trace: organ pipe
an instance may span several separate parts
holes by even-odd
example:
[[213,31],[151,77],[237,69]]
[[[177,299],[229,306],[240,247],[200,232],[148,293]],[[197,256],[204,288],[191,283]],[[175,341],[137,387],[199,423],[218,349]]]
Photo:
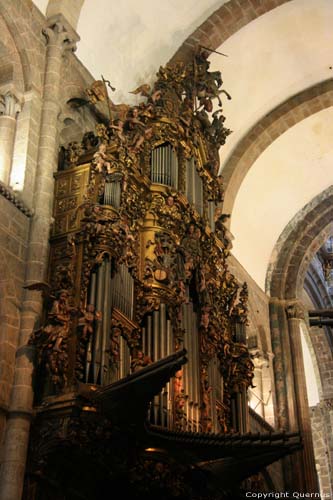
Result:
[[163,184],[167,183],[166,182],[165,176],[166,172],[165,173],[166,167],[166,149],[165,147],[161,147],[161,165],[160,182]]
[[166,305],[162,303],[160,306],[160,319],[159,336],[160,358],[163,359],[166,355],[165,345],[166,341],[167,334],[166,333]]
[[199,214],[203,216],[203,208],[204,204],[203,195],[203,183],[201,178],[196,168],[194,158],[187,161],[186,170],[186,195],[189,202],[194,205]]
[[244,343],[245,345],[246,341],[246,329],[244,324],[242,323],[236,323],[235,328],[235,332],[236,342]]
[[[158,310],[153,312],[153,350],[154,360],[156,363],[160,357],[160,310]],[[154,396],[154,424],[158,424],[161,419],[161,394]]]
[[147,320],[147,347],[148,347],[147,351],[147,355],[151,358],[153,357],[152,348],[152,319],[151,315],[148,315]]
[[130,352],[129,348],[125,339],[121,337],[120,340],[120,352],[119,367],[118,371],[119,373],[118,377],[121,378],[125,377],[130,374]]
[[[169,381],[166,386],[166,425],[169,429],[170,428],[171,422],[171,391],[170,393],[171,386]],[[166,350],[167,348],[166,354],[167,356],[171,354],[172,354],[172,328],[171,321],[169,318],[167,321]]]
[[199,423],[200,386],[199,369],[199,345],[197,321],[197,314],[193,309],[193,305],[191,302],[183,306],[182,328],[185,330],[184,341],[184,347],[187,351],[188,363],[184,366],[183,371],[184,392],[187,397],[185,401],[184,409],[187,416],[188,426],[188,430],[194,430],[198,429]]
[[104,296],[103,305],[102,328],[102,337],[100,349],[101,351],[100,382],[102,386],[104,382],[104,376],[108,368],[108,362],[109,354],[107,351],[107,347],[110,341],[111,317],[110,293],[111,269],[111,264],[110,259],[105,259],[104,282]]
[[153,357],[155,362],[158,361],[159,357],[159,315],[160,317],[159,311],[154,311],[153,314],[153,330],[154,334],[153,341],[153,348],[154,346],[153,353]]
[[96,291],[96,272],[94,272],[91,274],[90,287],[89,292],[88,303],[92,305],[95,305]]
[[[155,362],[173,353],[173,344],[172,325],[171,321],[167,316],[168,313],[166,304],[162,303],[158,309],[145,317],[144,324],[142,331],[142,345],[144,352],[148,357],[152,358]],[[160,394],[155,396],[149,412],[149,420],[156,425],[169,426],[171,421],[170,383],[167,383]]]
[[106,180],[104,187],[104,192],[103,197],[101,201],[103,205],[109,205],[117,209],[120,207],[121,197],[121,180],[117,179],[113,179],[111,180]]
[[194,202],[193,183],[193,178],[195,167],[193,158],[191,158],[191,159],[187,161],[186,168],[186,196],[190,204]]
[[[101,363],[101,333],[102,329],[103,313],[102,316],[97,322],[93,345],[92,353],[93,373],[93,383],[99,383],[99,378]],[[96,311],[103,311],[104,280],[105,260],[99,267],[97,273],[97,281],[96,304]]]
[[[85,381],[88,382],[89,380],[90,373],[92,361],[92,350],[93,336],[91,335],[88,340],[87,351],[86,356],[85,377]],[[93,305],[95,311],[96,291],[96,272],[93,272],[91,275],[90,285],[89,289],[88,302],[89,305]]]
[[112,279],[111,288],[111,308],[116,308],[122,312],[126,316],[130,319],[133,319],[133,300],[134,284],[133,279],[125,265],[119,265],[118,271]]
[[198,173],[196,168],[194,168],[194,205],[201,216],[203,213],[203,183],[201,178],[199,174]]
[[188,382],[188,373],[189,359],[188,355],[189,353],[188,342],[187,319],[188,310],[188,306],[184,304],[182,306],[182,327],[185,331],[184,339],[183,344],[187,352],[188,362],[183,368],[183,387],[186,398],[185,397],[184,410],[188,418],[188,414],[189,410],[188,411],[189,404],[188,397],[189,393]]
[[85,381],[103,385],[111,382],[122,376],[128,375],[130,371],[130,353],[126,341],[122,338],[119,339],[120,358],[116,366],[110,366],[111,321],[113,308],[117,308],[130,319],[132,319],[133,313],[133,294],[134,288],[133,279],[125,266],[119,266],[118,272],[111,278],[111,273],[112,263],[110,258],[106,257],[96,270],[92,272],[90,280],[87,303],[93,305],[95,310],[101,313],[101,317],[95,320],[94,333],[88,341],[86,353]]
[[216,206],[214,201],[209,201],[208,204],[208,222],[210,227],[213,232],[215,231],[215,210]]
[[199,404],[200,396],[199,373],[199,367],[200,363],[199,358],[199,341],[198,337],[197,316],[193,311],[192,316],[192,321],[193,343],[193,391],[194,409],[195,413],[194,418],[194,424],[196,428],[199,420]]
[[193,308],[193,304],[191,303],[190,302],[189,307],[187,319],[187,329],[189,336],[189,341],[190,357],[191,361],[189,364],[189,397],[190,403],[192,406],[193,402],[193,361],[194,363],[193,354],[193,339],[192,322]]
[[178,159],[176,151],[175,152],[170,144],[166,144],[158,147],[153,150],[151,157],[151,182],[166,185],[173,187],[177,189],[178,185]]
[[171,185],[177,189],[178,189],[178,158],[177,154],[173,151],[171,151],[171,166],[172,164],[171,171]]
[[222,379],[221,375],[219,371],[219,365],[218,360],[216,356],[209,361],[208,371],[208,375],[209,385],[212,389],[210,396],[211,396],[211,404],[213,429],[217,432],[219,432],[218,422],[216,409],[217,405],[217,402],[222,402]]

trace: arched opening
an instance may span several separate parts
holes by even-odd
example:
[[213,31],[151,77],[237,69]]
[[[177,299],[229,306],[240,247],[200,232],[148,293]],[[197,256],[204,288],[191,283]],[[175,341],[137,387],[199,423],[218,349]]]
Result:
[[[313,441],[315,462],[322,494],[326,494],[330,487],[327,478],[330,456],[328,435],[331,431],[328,424],[330,411],[327,407],[327,400],[332,397],[332,378],[329,371],[333,369],[332,351],[329,341],[331,333],[325,328],[311,327],[311,318],[308,312],[317,308],[330,307],[330,299],[328,295],[328,287],[325,283],[320,261],[320,250],[332,233],[332,189],[328,188],[304,207],[291,221],[281,235],[275,249],[266,281],[267,290],[271,297],[271,303],[275,302],[275,308],[280,334],[280,340],[285,358],[284,374],[288,383],[288,370],[292,369],[291,381],[294,385],[294,397],[297,414],[295,418],[291,403],[286,405],[289,424],[294,421],[299,427],[310,449]],[[291,355],[293,359],[288,363],[287,359]],[[307,397],[302,396],[302,392],[307,392]],[[287,327],[288,336],[284,335]],[[285,387],[286,395],[289,387]]]

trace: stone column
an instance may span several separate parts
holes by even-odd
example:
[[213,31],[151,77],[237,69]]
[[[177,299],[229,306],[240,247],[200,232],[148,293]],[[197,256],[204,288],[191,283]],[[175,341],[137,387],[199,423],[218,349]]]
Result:
[[[58,15],[48,20],[48,24],[43,33],[46,37],[47,43],[44,86],[37,171],[35,186],[34,205],[35,216],[33,217],[30,232],[27,266],[26,282],[45,281],[48,257],[48,242],[53,200],[53,174],[57,167],[58,136],[57,131],[57,121],[60,110],[61,70],[65,53],[69,50],[73,51],[79,38],[62,16]],[[41,313],[41,298],[39,292],[33,292],[26,290],[21,318],[21,330],[15,370],[15,376],[6,430],[4,460],[0,477],[0,500],[19,500],[22,494],[30,425],[33,403],[32,378],[33,366],[33,349],[27,343]]]
[[302,435],[304,448],[300,454],[302,459],[304,477],[303,492],[319,492],[319,488],[315,466],[311,427],[310,413],[309,409],[303,359],[303,355],[301,341],[301,322],[305,319],[304,309],[301,303],[297,301],[289,301],[286,306],[286,310],[288,321],[289,334],[295,384],[295,396],[297,411],[298,428]]
[[271,336],[273,355],[274,353],[273,363],[275,383],[277,410],[277,425],[279,429],[285,430],[289,429],[288,404],[285,370],[285,359],[279,319],[279,308],[280,304],[279,301],[275,301],[271,300],[270,305],[270,322]]
[[17,115],[21,109],[18,97],[11,91],[7,91],[6,93],[0,95],[0,181],[7,185],[9,185],[13,151],[15,139],[16,125],[16,121]]
[[[277,298],[272,298],[269,305],[270,311],[270,323],[272,347],[274,356],[273,361],[273,366],[275,386],[275,396],[277,411],[276,425],[280,429],[286,431],[298,431],[297,421],[295,417],[295,399],[293,369],[291,355],[288,326],[285,310],[285,305],[284,301]],[[298,458],[293,455],[285,458],[282,463],[284,477],[287,489],[298,491],[302,491],[301,486],[303,482],[303,471],[300,466]]]

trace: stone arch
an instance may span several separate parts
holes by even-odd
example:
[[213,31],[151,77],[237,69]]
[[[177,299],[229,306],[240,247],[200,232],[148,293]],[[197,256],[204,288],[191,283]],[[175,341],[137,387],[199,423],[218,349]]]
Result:
[[323,273],[318,271],[317,265],[315,265],[314,261],[310,261],[308,272],[306,274],[304,284],[304,288],[310,298],[312,302],[316,308],[321,308],[330,307],[331,302],[324,279]]
[[189,59],[193,53],[193,49],[200,45],[208,47],[214,50],[218,48],[223,42],[247,24],[264,14],[285,3],[292,0],[271,0],[263,2],[262,0],[231,0],[225,3],[204,21],[184,42],[172,58],[170,62],[181,61],[185,61]]
[[317,371],[318,369],[317,386],[319,391],[320,399],[333,398],[333,377],[332,373],[333,361],[332,352],[329,344],[327,335],[324,329],[317,327],[311,327],[310,332],[307,328],[308,337],[307,340],[312,360]]
[[[275,246],[266,278],[266,292],[272,297],[271,303],[276,305],[279,335],[279,343],[284,346],[284,359],[292,374],[291,380],[285,371],[285,388],[294,383],[294,396],[288,399],[289,419],[293,415],[295,404],[297,408],[297,418],[295,422],[303,436],[305,453],[303,459],[307,470],[311,470],[312,478],[315,470],[315,455],[322,493],[326,493],[330,487],[328,455],[333,449],[333,440],[331,436],[330,412],[325,406],[332,401],[333,387],[333,363],[332,352],[324,329],[310,329],[304,312],[303,289],[309,266],[316,253],[333,231],[333,186],[330,187],[318,195],[300,211],[296,215],[285,228]],[[311,347],[310,352],[314,366],[318,367],[317,379],[320,401],[311,411],[311,421],[306,394],[305,374],[301,344],[301,330],[306,327]],[[285,399],[281,398],[282,403],[285,404]],[[283,332],[288,332],[285,337]]]
[[333,79],[328,79],[313,86],[289,98],[278,106],[256,123],[240,142],[236,146],[223,168],[222,172],[225,188],[225,197],[223,206],[224,212],[231,213],[238,190],[245,176],[256,160],[270,144],[290,128],[307,117],[329,107],[333,106]]
[[333,185],[316,197],[301,210],[291,221],[287,226],[281,235],[274,248],[268,270],[266,280],[266,292],[272,297],[283,299],[290,299],[301,298],[306,273],[310,262],[318,250],[333,231]]
[[0,30],[1,34],[0,49],[0,86],[7,86],[11,85],[21,92],[24,92],[24,80],[23,69],[19,55],[13,39],[4,20],[0,14]]
[[[311,273],[315,283],[310,279],[309,272],[313,266],[313,259],[319,249],[333,232],[333,185],[316,197],[295,216],[284,230],[275,246],[266,281],[266,291],[272,297],[283,299],[301,299],[304,287],[317,308],[328,306],[327,301],[327,292],[324,288],[317,269],[312,269]],[[308,334],[307,340],[314,363],[318,367],[319,377],[317,383],[321,397],[328,398],[333,398],[333,360],[331,348],[326,330],[317,327],[309,329],[308,324],[304,324]]]
[[[29,8],[28,4],[22,3],[19,12],[14,2],[7,5],[0,3],[0,11],[1,33],[6,33],[6,39],[10,42],[17,66],[20,67],[20,80],[21,84],[19,90],[23,92],[31,89],[33,84],[39,89],[41,89],[42,82],[43,64],[46,45],[40,35],[44,24],[44,17],[34,9]],[[34,26],[36,36],[32,38],[29,26]]]

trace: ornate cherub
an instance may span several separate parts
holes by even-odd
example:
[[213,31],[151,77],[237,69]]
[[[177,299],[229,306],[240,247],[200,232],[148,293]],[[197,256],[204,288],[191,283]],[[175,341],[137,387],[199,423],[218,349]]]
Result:
[[107,174],[111,172],[111,165],[109,161],[107,161],[106,149],[107,147],[106,143],[101,143],[98,150],[93,156],[93,162],[95,166],[95,170],[99,173],[101,173],[106,170]]
[[215,221],[215,232],[216,236],[220,239],[225,246],[226,250],[230,250],[232,247],[232,241],[233,237],[228,229],[225,224],[226,224],[227,219],[230,218],[230,214],[228,214],[222,213],[222,209],[220,208],[216,208],[214,219]]
[[144,354],[142,350],[138,350],[134,359],[132,359],[131,365],[131,369],[132,373],[136,372],[142,368],[152,363],[152,361],[150,357]]
[[61,290],[57,298],[53,302],[51,310],[48,316],[48,320],[47,325],[40,330],[40,332],[46,334],[49,338],[50,342],[54,343],[53,350],[57,352],[61,351],[63,340],[68,338],[71,317],[75,309],[69,305],[69,301],[70,293],[66,290]]
[[121,143],[125,143],[127,139],[124,133],[124,121],[117,119],[118,120],[114,120],[113,124],[111,125],[110,126],[111,129],[115,130],[115,134]]
[[82,330],[82,340],[88,340],[91,335],[93,334],[94,330],[94,320],[101,320],[102,316],[102,313],[98,311],[95,311],[95,306],[92,304],[88,304],[85,310],[82,311],[82,315],[79,319],[79,326],[83,327]]
[[110,352],[113,363],[117,363],[119,362],[120,352],[120,341],[122,333],[122,329],[119,326],[115,325],[112,328],[111,332],[110,345]]

